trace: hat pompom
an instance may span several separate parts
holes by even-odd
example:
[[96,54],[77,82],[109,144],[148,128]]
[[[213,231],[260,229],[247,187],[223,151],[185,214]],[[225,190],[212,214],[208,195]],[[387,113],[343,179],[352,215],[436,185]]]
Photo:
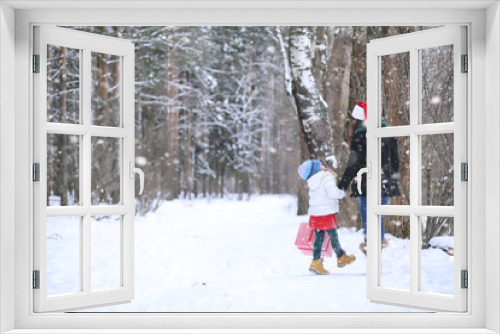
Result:
[[367,116],[367,105],[365,102],[361,101],[359,101],[356,105],[353,110],[352,115],[354,118],[362,121],[366,120]]

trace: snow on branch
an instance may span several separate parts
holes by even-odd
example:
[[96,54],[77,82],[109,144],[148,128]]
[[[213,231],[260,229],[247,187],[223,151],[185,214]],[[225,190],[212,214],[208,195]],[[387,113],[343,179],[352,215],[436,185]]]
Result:
[[292,82],[290,65],[289,63],[288,56],[285,45],[283,39],[281,31],[279,26],[276,26],[276,30],[278,38],[280,43],[280,47],[284,63],[285,81],[285,85],[286,91],[288,95],[292,95]]

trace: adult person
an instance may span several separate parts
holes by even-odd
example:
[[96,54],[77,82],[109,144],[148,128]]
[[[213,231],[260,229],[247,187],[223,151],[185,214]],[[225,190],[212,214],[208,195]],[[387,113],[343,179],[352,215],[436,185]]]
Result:
[[[358,171],[362,168],[366,167],[366,153],[367,147],[366,132],[367,106],[365,102],[359,101],[353,110],[352,115],[357,121],[352,126],[350,140],[350,153],[347,167],[338,185],[338,189],[346,190],[352,181],[350,196],[357,198],[359,211],[361,215],[364,237],[364,242],[359,245],[361,250],[366,256],[367,242],[367,217],[366,210],[367,206],[366,189],[366,172],[362,176],[361,186],[362,194],[358,192],[356,176]],[[382,172],[381,179],[381,204],[385,205],[389,204],[390,198],[401,195],[398,187],[399,159],[398,154],[397,141],[395,137],[387,137],[382,138],[381,155]],[[386,248],[389,240],[385,238],[384,215],[381,218],[381,239],[382,249]],[[386,127],[387,125],[383,117],[381,120],[382,127]]]

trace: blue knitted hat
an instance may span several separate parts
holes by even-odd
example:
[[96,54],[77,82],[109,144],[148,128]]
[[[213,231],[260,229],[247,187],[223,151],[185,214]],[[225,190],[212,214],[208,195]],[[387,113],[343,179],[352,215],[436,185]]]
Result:
[[307,181],[308,179],[317,173],[321,170],[321,162],[318,160],[307,160],[298,167],[298,173],[300,177]]

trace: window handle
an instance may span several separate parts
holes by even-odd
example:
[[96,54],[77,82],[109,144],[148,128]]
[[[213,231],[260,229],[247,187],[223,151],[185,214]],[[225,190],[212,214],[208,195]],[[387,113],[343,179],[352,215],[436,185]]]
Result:
[[134,174],[138,174],[139,175],[140,187],[139,195],[141,195],[143,193],[144,187],[144,173],[141,169],[134,166],[134,162],[132,160],[129,164],[129,171],[130,171],[129,175],[131,179],[134,179]]
[[367,177],[370,178],[371,176],[371,162],[367,162],[367,167],[363,168],[360,169],[357,173],[357,186],[358,192],[361,196],[362,192],[361,187],[362,179],[362,175],[363,173],[367,173]]

